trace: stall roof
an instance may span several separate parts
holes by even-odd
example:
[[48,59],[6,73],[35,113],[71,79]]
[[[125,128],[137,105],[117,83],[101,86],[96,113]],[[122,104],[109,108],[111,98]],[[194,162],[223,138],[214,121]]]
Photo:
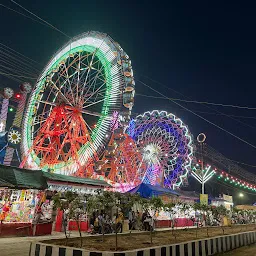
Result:
[[172,195],[179,196],[179,193],[173,190],[165,188],[163,188],[159,186],[154,186],[149,184],[141,183],[140,185],[129,191],[127,192],[129,193],[136,194],[134,193],[139,193],[141,197],[148,198],[154,196],[162,195],[167,194]]
[[7,182],[7,181],[0,179],[0,187],[13,187],[13,185],[12,184]]
[[21,169],[17,167],[8,166],[0,165],[0,186],[2,187],[6,187],[20,188],[43,189],[47,188],[47,183],[45,178],[41,170],[33,170]]
[[86,184],[88,185],[104,187],[110,186],[106,181],[100,180],[70,176],[63,175],[46,172],[39,170],[31,170],[23,169],[16,167],[0,165],[0,187],[7,187],[25,189],[25,188],[30,189],[28,188],[35,189],[45,189],[48,187],[47,182],[48,180],[52,181],[56,181],[68,183]]
[[198,199],[199,199],[200,195],[200,194],[194,191],[191,191],[179,190],[180,196],[185,198]]
[[105,187],[110,186],[108,183],[102,180],[99,180],[87,178],[82,178],[71,176],[64,175],[47,172],[42,173],[47,180],[64,182],[71,183],[88,184],[86,185],[100,186]]

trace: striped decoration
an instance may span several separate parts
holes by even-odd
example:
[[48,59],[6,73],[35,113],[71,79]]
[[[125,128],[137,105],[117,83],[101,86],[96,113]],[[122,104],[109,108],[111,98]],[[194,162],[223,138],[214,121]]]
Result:
[[1,123],[3,124],[1,128],[1,131],[5,131],[6,125],[7,114],[8,114],[9,99],[5,98],[4,97],[2,104],[2,106],[0,116]]
[[26,103],[27,95],[25,92],[21,94],[21,98],[20,98],[16,113],[15,114],[14,120],[13,122],[13,126],[20,127],[21,127],[22,120],[23,116],[23,111],[24,113]]
[[13,156],[15,149],[8,146],[6,149],[4,160],[3,164],[7,166],[10,166],[13,158]]
[[[23,117],[23,113],[25,109],[26,101],[27,97],[27,93],[24,92],[21,96],[13,122],[12,126],[15,126],[20,128],[21,126],[22,121]],[[10,166],[13,158],[13,156],[15,149],[11,147],[8,144],[6,151],[3,164],[9,166]]]
[[251,244],[256,243],[256,231],[249,232],[243,233],[212,238],[201,240],[192,241],[184,243],[176,244],[168,246],[162,246],[158,247],[121,252],[92,252],[81,249],[68,247],[60,247],[56,245],[45,244],[38,242],[33,242],[31,243],[29,256],[204,256],[213,255],[217,253],[221,253],[227,251],[243,246]]

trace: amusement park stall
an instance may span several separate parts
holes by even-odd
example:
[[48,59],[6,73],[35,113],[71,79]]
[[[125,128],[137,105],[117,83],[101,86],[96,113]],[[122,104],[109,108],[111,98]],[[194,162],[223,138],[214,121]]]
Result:
[[[165,203],[174,203],[180,201],[180,193],[170,189],[165,188],[158,186],[154,186],[149,184],[145,184],[143,183],[131,190],[129,192],[133,194],[136,193],[145,198],[155,197],[153,196],[160,197],[163,201]],[[165,227],[170,227],[172,222],[172,219],[169,213],[164,211],[160,211],[157,217],[156,226],[156,227],[160,228]],[[177,215],[175,218],[175,227],[191,226],[194,224],[193,223],[188,216],[185,216],[184,213],[177,208]]]
[[[48,189],[50,191],[60,192],[71,191],[75,192],[79,194],[92,194],[96,193],[96,190],[102,189],[110,185],[104,181],[87,178],[83,178],[51,173],[48,172],[43,174],[46,179],[47,179]],[[63,213],[61,210],[57,210],[56,217],[56,221],[55,219],[54,224],[53,231],[61,232],[63,228],[62,222],[63,218]],[[75,220],[68,220],[68,231],[74,230],[78,230],[77,223]],[[88,231],[88,219],[85,215],[81,223],[81,231]]]
[[[105,181],[96,180],[84,178],[75,177],[32,170],[21,169],[16,167],[12,167],[0,165],[0,217],[1,219],[0,236],[25,235],[40,235],[51,234],[52,230],[52,223],[53,203],[51,199],[54,193],[58,192],[73,191],[79,194],[92,194],[96,192],[96,190],[109,186]],[[54,230],[61,231],[62,227],[62,212],[58,210],[54,227]],[[86,216],[81,224],[83,232],[88,229],[88,224]],[[77,230],[76,222],[71,220],[69,222],[69,230]],[[36,219],[39,212],[42,213],[39,220]]]
[[39,205],[44,205],[44,210],[47,211],[49,202],[46,200],[44,191],[47,187],[47,183],[41,171],[34,171],[16,168],[16,167],[5,166],[1,165],[0,168],[0,217],[1,223],[0,232],[0,236],[25,235],[37,235],[50,234],[52,225],[50,220],[51,218],[50,214],[44,213],[47,219],[41,223],[34,223],[34,218],[37,213]]

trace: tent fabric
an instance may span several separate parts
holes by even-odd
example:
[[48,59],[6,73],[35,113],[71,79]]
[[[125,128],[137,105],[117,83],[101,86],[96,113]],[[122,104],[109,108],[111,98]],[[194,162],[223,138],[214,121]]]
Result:
[[15,186],[10,183],[4,180],[0,179],[0,187],[13,187]]
[[200,194],[194,191],[192,191],[180,190],[179,193],[180,191],[180,195],[181,197],[190,198],[198,199],[200,196]]
[[46,189],[47,187],[47,182],[41,170],[33,170],[21,169],[17,167],[8,166],[0,165],[0,186],[3,187],[10,187],[24,189]]
[[75,183],[91,185],[96,186],[100,186],[105,187],[110,186],[108,183],[102,180],[99,180],[87,178],[82,178],[71,176],[64,175],[47,172],[42,173],[47,180],[64,182]]
[[90,185],[95,186],[105,187],[110,186],[108,183],[102,180],[97,180],[86,178],[82,178],[71,176],[64,175],[45,172],[38,170],[31,170],[23,169],[16,167],[0,165],[0,187],[7,187],[25,189],[46,189],[48,186],[47,181],[49,180],[54,181],[74,183]]
[[127,192],[133,194],[138,193],[141,197],[148,198],[155,196],[164,195],[172,195],[179,196],[179,193],[173,190],[165,188],[163,188],[159,186],[154,186],[149,184],[141,183],[140,185],[136,187],[129,191]]

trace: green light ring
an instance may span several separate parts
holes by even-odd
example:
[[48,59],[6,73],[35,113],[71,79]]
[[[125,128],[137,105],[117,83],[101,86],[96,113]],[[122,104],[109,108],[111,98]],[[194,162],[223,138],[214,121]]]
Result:
[[[102,115],[98,121],[96,127],[93,131],[91,137],[93,143],[98,135],[102,122],[108,113],[109,109],[110,92],[112,87],[111,66],[110,62],[106,58],[104,53],[98,48],[95,55],[97,56],[104,67],[104,71],[106,79],[106,86],[107,88],[105,94],[105,98],[101,113]],[[69,56],[69,55],[77,52],[80,50],[82,50],[90,53],[96,50],[96,47],[87,45],[83,45],[75,48],[70,49],[70,50],[61,56],[58,60],[54,62],[47,72],[47,74],[37,85],[30,102],[30,104],[28,107],[29,118],[32,123],[33,115],[33,108],[35,105],[37,96],[40,95],[40,92],[45,83],[47,75],[48,75],[55,69],[57,68],[62,60],[66,60]],[[31,136],[32,132],[31,129],[31,125],[26,125],[26,133],[27,137],[26,137],[28,144],[28,148],[32,147],[32,143]],[[56,164],[50,168],[58,169],[62,168],[72,163],[72,161],[68,161],[70,162]],[[32,158],[39,167],[40,164],[40,160],[33,151],[30,154]],[[79,150],[78,155],[84,154],[87,147],[91,144],[87,143]],[[44,170],[48,169],[48,166],[44,166]]]

